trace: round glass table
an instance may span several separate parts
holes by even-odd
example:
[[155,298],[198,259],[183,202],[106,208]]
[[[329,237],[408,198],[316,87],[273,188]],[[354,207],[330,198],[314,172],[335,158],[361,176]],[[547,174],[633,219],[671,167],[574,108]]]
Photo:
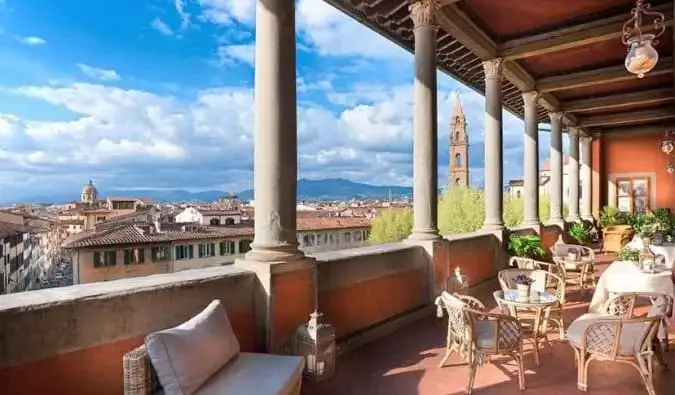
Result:
[[532,289],[528,295],[523,295],[517,290],[510,289],[494,292],[494,297],[501,310],[517,319],[521,324],[527,336],[533,341],[535,362],[538,367],[540,365],[539,350],[539,344],[541,339],[550,344],[547,334],[548,319],[550,308],[558,304],[558,300],[556,296],[548,292],[538,292]]

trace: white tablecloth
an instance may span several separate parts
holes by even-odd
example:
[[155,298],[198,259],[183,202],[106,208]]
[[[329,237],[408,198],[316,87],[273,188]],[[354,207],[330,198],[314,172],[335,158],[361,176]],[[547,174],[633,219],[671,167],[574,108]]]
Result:
[[[594,313],[601,313],[603,310],[603,305],[607,301],[609,293],[632,292],[636,292],[661,293],[673,296],[675,291],[671,277],[671,271],[669,270],[660,273],[652,274],[642,272],[633,262],[617,261],[611,264],[603,273],[599,279],[589,308],[589,312]],[[665,337],[665,333],[660,332],[660,338]]]

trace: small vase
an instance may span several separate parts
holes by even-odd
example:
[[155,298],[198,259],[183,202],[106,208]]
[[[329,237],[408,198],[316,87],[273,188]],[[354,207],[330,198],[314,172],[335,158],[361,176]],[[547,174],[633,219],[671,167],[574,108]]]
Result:
[[531,285],[527,284],[516,284],[516,288],[518,292],[518,296],[521,297],[529,297]]

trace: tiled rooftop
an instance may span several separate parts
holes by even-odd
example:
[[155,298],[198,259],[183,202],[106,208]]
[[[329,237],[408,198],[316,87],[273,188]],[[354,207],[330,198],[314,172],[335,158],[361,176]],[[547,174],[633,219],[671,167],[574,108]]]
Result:
[[[339,357],[335,377],[320,383],[304,383],[302,395],[414,395],[462,395],[468,380],[468,367],[455,353],[443,368],[437,367],[444,354],[447,318],[429,317],[407,326],[391,334]],[[526,343],[525,365],[527,393],[539,395],[566,395],[579,393],[576,384],[576,370],[573,351],[568,344],[554,340],[551,347],[545,346],[541,353],[541,366],[537,367],[534,363],[531,347]],[[647,393],[637,370],[629,365],[607,362],[592,362],[589,372],[589,395],[642,395]],[[478,368],[473,395],[514,395],[523,393],[518,389],[515,362],[506,356]],[[590,295],[582,296],[573,290],[568,296],[569,300],[565,316],[567,326],[576,317],[587,311]],[[655,365],[655,387],[658,395],[671,395],[675,393],[675,375]],[[675,351],[666,353],[666,360],[671,365],[675,365]],[[494,305],[488,293],[479,297],[490,306]],[[556,339],[555,331],[551,331],[551,338]]]

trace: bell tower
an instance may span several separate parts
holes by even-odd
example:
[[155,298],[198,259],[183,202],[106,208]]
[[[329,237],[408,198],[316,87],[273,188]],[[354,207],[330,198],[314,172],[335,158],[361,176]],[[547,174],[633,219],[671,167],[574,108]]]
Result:
[[468,188],[470,184],[468,159],[469,149],[469,143],[466,118],[461,103],[459,92],[455,91],[454,99],[455,103],[453,114],[450,121],[449,152],[449,182],[448,187],[463,187]]

